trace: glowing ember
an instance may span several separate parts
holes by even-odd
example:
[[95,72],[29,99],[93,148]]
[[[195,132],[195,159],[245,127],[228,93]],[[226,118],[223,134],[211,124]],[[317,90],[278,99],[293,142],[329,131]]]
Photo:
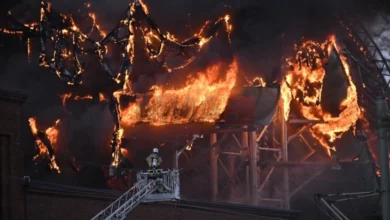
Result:
[[107,98],[103,95],[105,94],[99,93],[99,101],[102,102],[107,101]]
[[[124,130],[123,129],[119,129],[117,133],[115,134],[116,140],[115,139],[116,143],[115,148],[116,148],[112,155],[113,160],[112,165],[116,167],[118,166],[121,155],[122,156],[121,148],[120,148],[123,135]],[[121,152],[121,153],[117,153],[118,151]]]
[[[220,115],[225,109],[231,90],[234,86],[236,81],[236,76],[238,67],[235,60],[227,70],[226,75],[224,80],[217,80],[222,71],[222,65],[218,64],[208,68],[205,72],[199,72],[196,77],[188,79],[186,86],[180,89],[165,89],[158,86],[154,86],[150,95],[139,97],[135,103],[131,103],[129,106],[122,108],[121,114],[122,124],[126,126],[132,125],[138,122],[143,122],[150,123],[154,125],[179,124],[193,122],[213,122],[218,119]],[[148,103],[144,106],[143,104],[144,100]]]
[[[85,64],[82,57],[89,54],[96,55],[101,65],[110,78],[123,85],[121,90],[114,92],[112,102],[115,106],[112,111],[115,122],[114,135],[111,146],[114,151],[112,165],[117,166],[121,156],[120,147],[123,130],[121,125],[132,125],[138,122],[146,122],[156,125],[185,123],[193,121],[208,122],[214,122],[224,110],[231,90],[236,82],[237,65],[235,61],[228,69],[225,80],[217,80],[222,69],[221,65],[217,65],[208,69],[203,73],[198,73],[197,77],[189,79],[186,87],[179,89],[166,89],[160,86],[153,86],[150,94],[137,96],[137,101],[124,108],[119,108],[119,100],[121,95],[134,95],[129,78],[132,72],[135,46],[134,41],[136,34],[141,33],[149,59],[156,61],[169,72],[176,69],[182,69],[195,59],[195,52],[197,52],[216,35],[220,27],[224,26],[228,35],[229,43],[232,26],[229,22],[230,16],[226,15],[213,22],[207,21],[199,32],[190,38],[180,42],[170,33],[162,33],[156,22],[152,21],[147,5],[140,0],[129,2],[127,14],[122,18],[116,28],[105,34],[97,23],[96,15],[92,13],[88,14],[93,26],[89,32],[84,32],[76,23],[71,15],[58,14],[52,11],[50,3],[42,1],[40,9],[40,21],[33,24],[23,24],[14,19],[15,25],[21,29],[10,30],[2,29],[1,32],[11,34],[20,34],[39,37],[41,42],[40,61],[41,66],[47,67],[61,79],[70,85],[81,84],[81,76]],[[109,43],[118,44],[123,59],[119,71],[113,71],[110,67],[107,56]],[[174,67],[169,67],[166,58],[180,56],[185,59],[184,64]],[[61,95],[62,104],[64,105],[68,99],[79,100],[92,99],[92,96],[74,96],[70,93]],[[90,37],[95,29],[102,39],[97,41]],[[46,49],[51,42],[56,46],[51,52]],[[89,48],[85,49],[81,46],[82,42],[88,43],[93,49]],[[72,61],[66,63],[74,63],[70,68],[66,67],[64,61]],[[106,97],[99,93],[99,101],[105,101]],[[83,5],[89,9],[91,4],[87,2]]]
[[[68,100],[92,100],[93,98],[93,96],[89,95],[80,96],[76,95],[74,95],[71,93],[67,93],[60,95],[61,101],[64,106]],[[101,93],[99,93],[99,101],[102,102],[107,101],[107,98]]]
[[[330,153],[330,149],[335,150],[332,143],[344,133],[354,126],[360,114],[360,110],[358,104],[356,88],[351,78],[346,58],[341,55],[340,49],[336,43],[335,37],[331,36],[327,41],[321,44],[311,41],[307,41],[300,47],[296,57],[286,60],[292,68],[287,72],[285,80],[281,86],[281,92],[284,103],[285,115],[287,121],[292,99],[297,99],[300,112],[306,119],[323,121],[324,123],[314,125],[311,129],[313,135],[322,145],[328,149],[328,153]],[[324,66],[327,56],[331,52],[334,47],[339,55],[343,65],[348,82],[347,94],[338,107],[342,111],[336,118],[326,111],[325,113],[319,104],[321,100],[322,84],[325,74]]]
[[248,83],[251,87],[265,87],[266,85],[266,84],[265,80],[261,77],[256,77],[251,81],[247,79],[246,79]]
[[[49,166],[52,170],[56,170],[60,174],[60,170],[55,160],[54,149],[57,143],[57,141],[59,133],[58,126],[60,122],[60,119],[56,120],[55,125],[46,129],[44,133],[40,132],[37,128],[36,123],[36,119],[34,118],[29,118],[29,122],[30,128],[35,138],[36,145],[39,151],[38,155],[34,156],[34,160],[39,159],[49,158],[50,162],[49,161]],[[45,137],[42,137],[43,135],[47,137],[49,143],[45,143]]]

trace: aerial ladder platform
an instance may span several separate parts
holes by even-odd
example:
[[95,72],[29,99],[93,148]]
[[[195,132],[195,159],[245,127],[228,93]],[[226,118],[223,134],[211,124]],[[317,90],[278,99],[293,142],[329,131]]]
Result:
[[[178,162],[176,160],[176,169],[170,170],[156,169],[152,169],[145,171],[137,172],[137,181],[132,188],[131,188],[106,208],[93,217],[91,220],[121,220],[126,219],[127,214],[130,212],[141,203],[150,202],[180,200],[180,186],[179,169],[177,169]],[[192,139],[183,146],[180,150],[176,151],[175,160],[179,159],[178,158],[185,149],[190,150],[195,140],[199,138],[203,138],[203,135],[199,135],[195,134]]]
[[179,170],[171,170],[153,169],[137,173],[137,181],[135,185],[125,193],[106,208],[93,217],[91,220],[121,220],[126,219],[127,214],[140,204],[142,202],[171,201],[180,199]]

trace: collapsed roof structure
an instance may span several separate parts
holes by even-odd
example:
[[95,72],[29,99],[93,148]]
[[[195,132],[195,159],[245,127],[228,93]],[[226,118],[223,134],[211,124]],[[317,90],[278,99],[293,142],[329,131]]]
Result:
[[[287,61],[284,79],[271,85],[262,83],[245,87],[231,95],[238,66],[235,60],[227,68],[217,67],[206,71],[209,77],[198,79],[200,84],[193,83],[191,88],[197,88],[190,93],[203,91],[212,97],[207,99],[200,95],[202,104],[197,104],[198,100],[174,90],[165,90],[156,86],[151,94],[134,94],[128,83],[128,74],[132,72],[131,49],[133,33],[128,33],[123,39],[118,37],[119,28],[114,30],[101,41],[93,42],[94,50],[109,76],[115,80],[123,80],[123,89],[113,94],[111,105],[115,126],[112,144],[113,159],[111,165],[118,166],[121,156],[121,141],[124,125],[133,125],[140,122],[161,125],[161,124],[199,122],[216,122],[216,127],[210,133],[210,145],[191,149],[183,153],[188,161],[182,166],[183,161],[174,163],[179,167],[183,167],[182,173],[199,172],[201,176],[210,176],[210,193],[213,201],[226,197],[233,201],[256,205],[275,206],[290,209],[291,202],[307,185],[319,182],[327,182],[330,186],[335,179],[351,182],[354,187],[348,187],[350,191],[343,194],[317,194],[318,205],[327,215],[330,206],[333,214],[332,218],[343,219],[344,215],[354,219],[358,219],[355,212],[344,207],[336,209],[332,203],[339,200],[339,196],[348,196],[348,199],[370,196],[375,197],[370,203],[377,205],[379,185],[375,158],[380,157],[374,150],[375,142],[370,142],[376,116],[376,97],[380,96],[388,99],[390,69],[386,59],[377,45],[357,16],[348,15],[340,19],[341,29],[336,33],[337,39],[343,39],[343,47],[332,37],[322,44],[313,41],[305,42],[298,46],[296,56]],[[48,3],[43,2],[41,9],[42,16],[39,24],[26,25],[16,22],[14,29],[2,31],[13,33],[24,33],[28,37],[39,36],[43,42],[49,39],[48,31],[59,39],[55,44],[53,59],[47,58],[46,49],[42,48],[41,59],[62,79],[73,84],[79,82],[79,73],[83,68],[80,49],[79,42],[72,41],[75,59],[75,74],[66,69],[62,63],[64,54],[62,42],[67,37],[83,39],[88,42],[90,38],[82,34],[74,24],[71,17],[62,17],[65,27],[61,29],[53,28],[47,23],[54,22]],[[168,35],[163,35],[148,14],[146,6],[139,0],[130,4],[125,19],[119,23],[132,30],[133,25],[141,29],[147,27],[157,33],[158,51],[151,42],[154,35],[145,30],[144,36],[148,43],[146,47],[151,59],[159,61],[162,66],[166,66],[163,54],[170,57],[173,53],[161,53],[164,43],[176,48],[173,54],[192,59],[190,47],[198,49],[214,35],[218,27],[225,23],[228,33],[230,29],[227,17],[219,18],[206,32],[202,29],[199,36],[183,42],[177,42]],[[126,52],[120,73],[124,72],[124,79],[112,72],[108,66],[104,46],[110,41],[120,44]],[[218,68],[227,70],[225,81],[207,84],[207,79],[213,78],[211,73],[220,72]],[[119,95],[134,96],[133,102],[123,108],[120,104]],[[146,23],[136,24],[136,8]],[[206,90],[196,85],[206,85],[214,89]],[[335,141],[344,133],[346,137],[340,142]],[[38,140],[45,132],[36,132]],[[53,147],[50,147],[50,157],[53,158]],[[365,193],[357,195],[353,193],[361,190]],[[163,96],[169,96],[168,100],[158,99]],[[362,184],[355,184],[359,179],[363,179]],[[356,169],[361,175],[356,178]],[[222,118],[216,118],[223,112]],[[210,110],[210,106],[218,107]],[[345,191],[342,187],[337,190]],[[227,95],[220,95],[227,91]],[[141,101],[135,97],[142,97]],[[183,107],[192,107],[184,110]],[[365,217],[370,214],[363,213]]]

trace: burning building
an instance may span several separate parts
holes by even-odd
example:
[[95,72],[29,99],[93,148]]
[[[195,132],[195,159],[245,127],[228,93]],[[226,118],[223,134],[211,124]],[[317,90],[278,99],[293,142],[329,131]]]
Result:
[[[10,25],[4,25],[2,32],[25,40],[30,68],[48,75],[38,75],[45,80],[37,80],[27,86],[19,84],[29,96],[25,108],[25,137],[23,141],[26,169],[16,172],[16,176],[26,177],[24,214],[32,218],[61,219],[61,206],[76,208],[89,204],[82,214],[71,215],[71,219],[90,218],[134,183],[134,170],[146,169],[145,157],[157,146],[163,158],[163,168],[180,168],[182,196],[193,198],[174,203],[158,203],[136,209],[130,216],[147,219],[159,215],[173,205],[185,209],[206,211],[208,206],[214,211],[242,216],[248,215],[286,219],[295,219],[301,207],[313,207],[312,211],[302,211],[301,216],[305,219],[313,219],[315,207],[327,215],[346,215],[354,219],[369,217],[381,206],[377,203],[379,182],[377,142],[374,132],[375,96],[387,96],[387,87],[372,53],[381,53],[379,49],[371,50],[375,42],[356,16],[335,17],[331,22],[322,25],[324,30],[314,29],[296,36],[285,26],[276,32],[278,46],[270,51],[263,47],[267,54],[258,60],[272,59],[269,64],[259,61],[273,74],[263,74],[253,67],[257,61],[245,53],[250,53],[250,23],[266,23],[257,20],[260,14],[267,14],[264,5],[252,6],[224,4],[225,13],[191,30],[192,37],[175,36],[164,30],[150,14],[156,10],[140,0],[129,2],[124,14],[118,14],[117,26],[110,28],[92,10],[95,3],[85,2],[67,14],[60,9],[69,10],[56,2],[40,2],[38,19],[29,18],[29,8],[8,11]],[[348,196],[348,199],[370,196],[371,200],[364,203],[375,207],[370,210],[353,203],[363,217],[343,205],[333,207],[329,203],[331,197],[343,201],[339,196]],[[349,4],[346,0],[343,6],[330,6],[332,13]],[[204,138],[190,141],[194,134],[201,134]],[[194,215],[195,219],[208,218],[207,214]],[[368,14],[356,9],[350,10],[358,14]],[[240,203],[246,206],[226,204],[226,202]],[[332,195],[331,192],[346,192],[342,195]],[[16,66],[10,58],[9,68]],[[145,212],[152,206],[156,212]],[[39,63],[31,61],[39,56]],[[79,198],[72,205],[71,198]],[[3,82],[13,81],[5,77]],[[208,198],[215,202],[204,202]],[[380,77],[373,77],[372,71]]]

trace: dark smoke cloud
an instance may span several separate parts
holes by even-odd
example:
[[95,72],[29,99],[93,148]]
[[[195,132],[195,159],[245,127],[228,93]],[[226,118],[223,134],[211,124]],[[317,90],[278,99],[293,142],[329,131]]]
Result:
[[[203,0],[193,1],[186,1],[174,0],[166,1],[148,0],[147,3],[153,19],[155,19],[163,30],[171,32],[180,38],[185,38],[190,36],[199,29],[205,20],[214,19],[226,13],[231,13],[233,24],[233,43],[231,52],[238,57],[240,65],[240,74],[250,77],[270,74],[274,68],[280,67],[280,57],[287,54],[292,47],[292,43],[303,36],[307,37],[323,38],[331,32],[335,25],[335,17],[350,1],[310,1],[306,0],[292,1],[285,0],[267,1],[257,1],[253,0],[241,1],[228,0],[212,1]],[[32,54],[30,63],[27,62],[26,54],[7,54],[8,66],[0,78],[1,87],[25,92],[29,95],[29,99],[25,106],[28,116],[41,115],[52,117],[47,115],[58,115],[56,108],[60,108],[58,95],[70,91],[83,94],[102,92],[109,94],[117,88],[104,74],[101,68],[93,58],[87,60],[87,71],[85,75],[85,83],[77,88],[69,88],[57,79],[55,75],[37,65],[37,54]],[[117,1],[97,0],[91,2],[91,11],[96,13],[98,21],[106,32],[112,29],[126,10],[128,1],[124,0]],[[136,64],[135,71],[138,76],[135,83],[135,88],[143,92],[154,83],[162,84],[175,77],[175,73],[169,75],[145,60]],[[202,68],[214,59],[222,59],[226,46],[222,41],[216,40],[201,53],[198,59],[189,69],[195,71]],[[60,1],[53,1],[53,8],[64,13],[77,14],[79,9],[83,10],[83,1],[64,0]],[[26,0],[22,2],[30,5],[31,14],[35,16],[39,5],[39,1]],[[24,46],[12,44],[12,48],[20,48]],[[93,120],[90,120],[90,124],[100,124]],[[33,50],[37,51],[37,41]],[[185,74],[186,70],[176,74]],[[90,117],[85,113],[83,117]]]
[[[134,86],[137,91],[145,91],[154,83],[163,84],[176,77],[201,70],[209,64],[220,60],[224,61],[229,60],[228,54],[233,54],[238,57],[241,79],[244,75],[249,78],[260,75],[265,76],[270,74],[281,66],[281,57],[291,55],[293,43],[298,41],[301,37],[318,39],[322,41],[338,27],[336,15],[341,13],[353,2],[358,5],[357,1],[347,0],[343,1],[337,0],[322,1],[298,0],[276,0],[272,1],[250,0],[243,1],[231,0],[163,0],[148,0],[147,3],[153,19],[157,21],[163,31],[169,31],[179,38],[184,39],[197,32],[206,19],[214,19],[227,13],[232,15],[233,28],[232,47],[228,47],[220,32],[220,38],[214,41],[202,51],[196,61],[184,70],[169,74],[160,68],[146,60],[142,53],[136,55],[142,58],[137,58],[135,68]],[[42,129],[52,125],[56,118],[63,119],[62,132],[62,147],[59,151],[64,155],[73,155],[84,161],[92,160],[96,163],[108,164],[109,160],[108,152],[99,157],[99,153],[107,150],[112,130],[112,121],[107,107],[103,104],[93,104],[88,101],[72,102],[67,105],[67,110],[73,114],[69,115],[61,104],[59,95],[71,91],[80,95],[101,93],[110,94],[119,87],[110,81],[93,57],[87,60],[87,70],[85,77],[84,84],[72,88],[67,86],[48,70],[38,66],[38,53],[33,53],[29,64],[21,41],[7,40],[10,44],[1,50],[10,52],[3,53],[3,62],[7,64],[0,76],[0,88],[22,91],[30,96],[24,106],[26,128],[28,117],[37,116]],[[96,0],[91,2],[91,11],[96,13],[98,22],[103,30],[107,32],[113,29],[127,8],[128,0]],[[74,14],[83,9],[83,2],[78,0],[55,0],[52,7],[61,12]],[[39,1],[27,0],[22,2],[31,5],[31,15],[38,18]],[[26,145],[33,147],[31,136],[27,132],[24,134]],[[32,51],[38,51],[37,41],[32,39],[34,47]],[[147,129],[139,129],[147,133]],[[138,46],[143,44],[139,41]]]

